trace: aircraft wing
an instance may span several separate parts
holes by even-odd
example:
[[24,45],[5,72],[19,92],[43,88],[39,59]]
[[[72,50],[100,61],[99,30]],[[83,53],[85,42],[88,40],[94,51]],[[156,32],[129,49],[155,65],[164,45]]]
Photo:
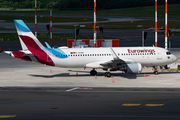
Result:
[[123,64],[129,64],[135,62],[134,60],[130,59],[120,59],[116,53],[114,52],[113,48],[110,48],[110,50],[113,56],[113,60],[100,63],[100,65],[105,66],[111,66],[115,67],[120,66]]

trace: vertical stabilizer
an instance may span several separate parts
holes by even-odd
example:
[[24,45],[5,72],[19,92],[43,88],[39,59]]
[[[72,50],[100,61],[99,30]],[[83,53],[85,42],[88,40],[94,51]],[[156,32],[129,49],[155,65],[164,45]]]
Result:
[[14,20],[17,31],[21,44],[23,50],[29,50],[32,54],[36,55],[36,57],[40,63],[41,63],[54,66],[54,64],[50,56],[51,54],[40,42],[30,30],[22,20]]

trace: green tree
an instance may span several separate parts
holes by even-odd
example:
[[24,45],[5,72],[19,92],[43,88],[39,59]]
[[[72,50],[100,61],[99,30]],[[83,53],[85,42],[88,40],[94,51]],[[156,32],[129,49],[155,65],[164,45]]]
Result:
[[42,2],[41,1],[40,8],[42,9],[46,7],[46,4]]
[[17,9],[18,7],[18,2],[15,2],[13,5],[13,9]]

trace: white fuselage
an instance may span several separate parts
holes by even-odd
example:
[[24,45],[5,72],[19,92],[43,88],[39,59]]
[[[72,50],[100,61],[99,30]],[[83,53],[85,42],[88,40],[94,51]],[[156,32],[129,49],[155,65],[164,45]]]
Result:
[[[110,49],[111,48],[64,48],[66,49],[61,49],[66,55],[67,58],[58,58],[61,56],[55,55],[51,55],[51,57],[57,67],[77,68],[83,68],[88,67],[88,64],[93,63],[97,63],[97,66],[96,64],[92,64],[95,65],[91,67],[96,68],[102,68],[101,64],[100,66],[99,64],[104,62],[113,60],[113,55]],[[119,59],[126,61],[124,62],[132,61],[138,63],[139,63],[143,66],[154,66],[167,65],[172,63],[176,61],[177,59],[175,55],[171,54],[167,54],[168,50],[162,49],[164,48],[154,47],[115,47],[113,48],[112,48]]]

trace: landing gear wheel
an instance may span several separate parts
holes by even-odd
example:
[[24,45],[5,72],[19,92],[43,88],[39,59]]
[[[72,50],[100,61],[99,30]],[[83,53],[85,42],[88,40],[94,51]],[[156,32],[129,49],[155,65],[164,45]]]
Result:
[[94,75],[93,76],[97,75],[97,71],[95,70],[91,70],[90,73],[90,75]]
[[105,77],[111,77],[111,73],[109,72],[105,72]]

